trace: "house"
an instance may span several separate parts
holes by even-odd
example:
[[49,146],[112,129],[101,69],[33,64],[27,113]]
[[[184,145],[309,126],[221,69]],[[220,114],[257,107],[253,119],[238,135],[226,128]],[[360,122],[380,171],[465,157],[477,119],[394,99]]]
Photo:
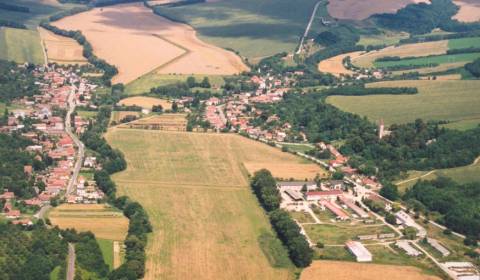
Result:
[[19,219],[21,220],[16,220],[12,221],[12,224],[17,225],[28,226],[32,226],[33,224],[31,220],[29,219]]
[[416,224],[415,220],[410,217],[407,213],[402,210],[402,211],[397,212],[395,215],[398,224],[401,224],[408,227],[412,227],[416,229],[417,231],[417,236],[422,238],[426,236],[427,233],[426,230],[417,223]]
[[21,216],[21,212],[18,210],[10,210],[10,211],[5,213],[6,218],[9,219],[16,219],[20,217]]
[[33,167],[30,165],[25,165],[24,168],[24,172],[27,176],[31,176],[33,172]]
[[29,199],[24,201],[26,205],[31,206],[39,206],[43,203],[42,202],[39,198],[31,198],[33,199]]
[[330,190],[328,191],[310,191],[305,194],[305,197],[307,201],[330,200],[331,201],[337,200],[338,196],[342,195],[342,191],[340,190]]
[[10,200],[11,199],[15,198],[15,194],[13,192],[5,191],[1,196],[0,194],[0,199]]
[[346,244],[347,250],[355,256],[357,262],[371,262],[372,260],[372,255],[366,248],[363,244],[357,241],[347,241]]

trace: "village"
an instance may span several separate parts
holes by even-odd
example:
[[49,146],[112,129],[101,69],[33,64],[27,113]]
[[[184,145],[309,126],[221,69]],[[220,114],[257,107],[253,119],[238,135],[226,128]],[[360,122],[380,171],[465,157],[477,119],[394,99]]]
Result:
[[90,102],[95,85],[89,83],[85,78],[81,78],[73,69],[66,69],[52,65],[37,67],[34,71],[35,83],[39,88],[40,94],[14,101],[15,109],[4,113],[9,115],[6,125],[0,127],[0,132],[19,134],[33,143],[25,148],[26,152],[31,153],[37,162],[42,162],[47,165],[47,169],[38,171],[31,165],[24,165],[24,172],[34,183],[35,196],[27,199],[21,199],[8,189],[3,190],[0,199],[3,203],[2,214],[14,224],[31,225],[37,219],[41,219],[50,205],[55,207],[59,202],[88,204],[100,202],[105,196],[102,191],[97,188],[93,176],[93,172],[101,167],[97,162],[95,156],[83,156],[84,147],[76,136],[82,134],[88,125],[88,121],[79,116],[72,114],[76,106],[92,106]]

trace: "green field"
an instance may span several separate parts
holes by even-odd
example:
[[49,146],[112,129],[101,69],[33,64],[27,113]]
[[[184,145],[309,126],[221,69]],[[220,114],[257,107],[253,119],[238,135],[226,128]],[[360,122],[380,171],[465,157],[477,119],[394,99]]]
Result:
[[462,38],[449,40],[448,44],[448,48],[451,49],[458,49],[474,47],[480,47],[480,37],[474,37],[470,38]]
[[404,123],[411,122],[418,118],[426,120],[446,120],[455,121],[468,120],[480,118],[480,95],[478,90],[480,87],[480,81],[470,80],[435,81],[419,80],[417,81],[403,81],[381,82],[367,85],[369,86],[384,87],[417,87],[419,90],[419,94],[411,95],[382,95],[360,96],[332,96],[327,98],[327,102],[331,103],[342,110],[366,116],[373,121],[377,121],[383,118],[387,125],[395,123]]
[[446,176],[451,178],[460,183],[467,183],[476,182],[480,181],[480,162],[475,163],[477,164],[467,166],[447,169],[438,170],[435,174],[442,176]]
[[368,46],[369,45],[385,45],[387,46],[397,44],[401,39],[405,39],[409,37],[408,33],[401,32],[397,32],[385,31],[385,33],[384,34],[376,35],[361,35],[359,40],[358,45]]
[[396,66],[423,65],[436,63],[437,64],[455,63],[460,62],[467,62],[472,61],[480,57],[480,53],[463,53],[461,54],[441,55],[426,57],[422,57],[407,59],[402,59],[398,61],[375,61],[374,64],[375,67],[391,67]]
[[153,232],[149,237],[146,253],[147,257],[145,279],[229,279],[233,275],[238,279],[293,279],[291,264],[281,246],[275,245],[276,239],[271,240],[272,233],[268,220],[249,187],[244,162],[260,161],[269,162],[295,161],[296,157],[264,144],[231,134],[180,133],[113,128],[105,136],[114,148],[119,148],[125,155],[128,165],[126,170],[112,176],[117,185],[120,195],[127,195],[142,204],[148,213],[153,226]]
[[[144,93],[149,92],[151,88],[161,86],[178,83],[179,82],[184,82],[192,75],[172,74],[160,74],[150,73],[140,77],[126,85],[125,92],[129,95],[136,95]],[[201,82],[205,77],[208,77],[212,87],[220,87],[224,85],[224,80],[222,76],[214,75],[193,75],[197,81],[197,82]]]
[[443,125],[443,127],[451,129],[462,130],[462,131],[472,129],[480,125],[480,119],[470,119],[468,120],[463,120],[459,121],[451,122],[447,124]]
[[109,267],[111,271],[113,268],[113,241],[111,240],[101,239],[97,239],[97,243],[98,243],[102,253],[105,262]]
[[319,242],[319,241],[326,245],[343,245],[349,240],[356,240],[358,235],[364,235],[384,233],[393,233],[393,230],[388,227],[384,225],[365,225],[363,224],[351,225],[344,223],[338,224],[326,224],[304,225],[305,230],[310,238],[314,243]]
[[173,8],[162,8],[162,13],[171,18],[188,23],[197,30],[201,38],[208,42],[222,47],[236,50],[243,56],[251,59],[271,55],[285,51],[293,52],[297,46],[300,38],[304,31],[317,0],[280,1],[272,0],[225,0]]
[[288,150],[288,151],[305,153],[306,152],[312,150],[314,147],[312,145],[302,144],[283,144],[282,146],[287,148]]
[[44,64],[44,56],[39,35],[37,31],[8,28],[0,28],[0,59],[14,61],[18,63],[23,63],[28,62],[38,64]]

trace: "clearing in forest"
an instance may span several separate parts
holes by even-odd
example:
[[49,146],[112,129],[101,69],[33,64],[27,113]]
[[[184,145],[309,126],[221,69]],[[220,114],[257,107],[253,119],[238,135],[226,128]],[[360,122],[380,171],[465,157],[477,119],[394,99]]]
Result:
[[30,30],[11,28],[0,27],[0,59],[14,61],[18,63],[23,63],[28,62],[38,64],[44,64],[44,57],[40,39],[40,37],[36,31]]
[[361,263],[334,261],[314,261],[311,266],[307,268],[303,271],[300,280],[312,280],[316,279],[329,280],[348,280],[352,279],[359,280],[368,280],[372,279],[381,280],[402,280],[406,279],[411,280],[441,280],[438,277],[424,274],[420,269],[410,266],[386,265]]
[[78,42],[71,38],[57,35],[50,31],[40,27],[39,26],[38,30],[47,55],[48,61],[52,63],[65,64],[83,64],[87,63],[87,59],[83,55],[83,48]]
[[332,96],[327,98],[328,102],[338,107],[342,110],[366,116],[374,122],[384,118],[385,124],[402,123],[411,122],[418,118],[426,120],[445,120],[458,122],[467,121],[474,119],[480,119],[480,96],[477,91],[480,86],[480,81],[472,80],[446,80],[442,81],[428,80],[414,80],[410,81],[390,81],[367,84],[367,87],[418,87],[419,94],[407,95],[381,95],[359,96]]
[[453,19],[455,19],[462,22],[473,22],[480,21],[480,2],[477,0],[454,0],[454,4],[456,4],[460,8],[457,14],[453,16]]
[[187,25],[171,21],[165,18],[156,15],[142,4],[137,3],[96,8],[86,12],[67,17],[53,23],[57,27],[68,30],[80,30],[92,45],[96,55],[119,68],[119,74],[114,77],[113,82],[128,83],[143,75],[153,71],[159,74],[167,74],[171,73],[192,74],[232,75],[249,69],[243,63],[241,59],[233,53],[205,43],[197,38],[195,30]]
[[107,141],[124,153],[128,164],[125,171],[116,174],[112,177],[119,187],[119,194],[129,196],[143,205],[148,213],[154,229],[149,239],[147,248],[146,279],[292,279],[289,262],[273,236],[268,220],[250,189],[246,170],[242,167],[244,162],[271,162],[297,164],[308,168],[309,164],[294,156],[267,145],[232,134],[166,132],[147,130],[136,130],[113,128],[106,135]]
[[119,105],[131,106],[135,105],[141,107],[145,109],[151,110],[152,106],[156,106],[161,105],[164,110],[170,110],[172,106],[172,103],[168,100],[151,97],[141,96],[136,96],[134,97],[130,97],[120,100]]
[[389,13],[393,13],[409,4],[423,2],[428,2],[428,0],[384,0],[380,1],[374,0],[366,0],[362,1],[354,0],[329,0],[328,11],[331,16],[335,18],[341,19],[345,19],[362,20],[367,18],[374,14]]
[[121,212],[103,204],[63,204],[50,211],[48,217],[52,224],[58,226],[62,229],[73,228],[80,232],[83,231],[90,231],[94,233],[97,238],[104,239],[122,241],[125,239],[128,229],[128,220]]
[[358,51],[356,52],[355,52],[343,54],[326,59],[321,61],[318,65],[318,70],[322,72],[329,73],[330,73],[338,77],[342,75],[350,75],[354,73],[354,72],[345,68],[343,61],[346,57],[350,57],[351,61],[358,57],[364,52],[362,51]]

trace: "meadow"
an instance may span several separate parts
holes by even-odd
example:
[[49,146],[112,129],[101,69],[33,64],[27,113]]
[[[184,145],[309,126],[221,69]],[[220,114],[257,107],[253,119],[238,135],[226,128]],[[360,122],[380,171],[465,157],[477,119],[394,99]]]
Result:
[[421,80],[417,81],[402,81],[380,82],[366,85],[370,87],[417,87],[420,93],[413,95],[396,95],[354,96],[336,96],[328,97],[327,101],[336,106],[342,110],[366,116],[373,121],[377,121],[383,118],[387,125],[395,123],[404,123],[411,122],[418,118],[426,120],[446,120],[458,122],[467,121],[480,118],[480,112],[478,109],[480,105],[480,96],[477,91],[480,86],[480,81],[470,80],[450,80],[444,81]]
[[44,56],[40,39],[38,32],[32,30],[28,30],[9,28],[0,27],[0,59],[9,60],[19,63],[23,63],[28,62],[38,64],[44,64]]
[[461,54],[441,55],[437,55],[429,57],[421,57],[409,59],[404,59],[397,61],[378,61],[374,62],[374,66],[379,68],[397,66],[410,66],[408,65],[420,66],[430,64],[443,64],[448,63],[469,62],[474,60],[480,57],[480,53],[463,53]]
[[480,46],[480,37],[469,37],[471,38],[466,38],[452,39],[448,41],[448,48],[451,49],[459,49],[463,48],[476,47]]
[[393,230],[386,226],[381,224],[377,225],[361,225],[363,224],[350,225],[346,223],[338,223],[336,224],[304,225],[305,230],[314,243],[321,242],[326,245],[343,245],[349,240],[357,240],[358,235],[365,235],[385,233],[393,233]]
[[142,204],[147,211],[154,228],[147,247],[147,273],[145,279],[244,279],[292,279],[291,267],[284,254],[275,253],[271,248],[278,248],[278,241],[274,239],[268,220],[248,186],[248,174],[242,164],[246,162],[273,162],[296,163],[301,166],[310,166],[300,159],[288,153],[282,153],[279,149],[232,134],[218,134],[165,132],[146,130],[132,130],[113,128],[106,134],[106,138],[112,146],[124,152],[128,165],[125,171],[116,174],[112,177],[118,186],[119,194],[127,195]]
[[268,0],[246,0],[240,1],[227,0],[223,1],[213,1],[200,4],[171,8],[155,8],[160,13],[172,19],[187,23],[196,29],[203,40],[226,49],[232,49],[239,52],[241,56],[246,57],[250,60],[271,55],[282,52],[293,52],[297,46],[307,24],[317,0],[282,1]]

